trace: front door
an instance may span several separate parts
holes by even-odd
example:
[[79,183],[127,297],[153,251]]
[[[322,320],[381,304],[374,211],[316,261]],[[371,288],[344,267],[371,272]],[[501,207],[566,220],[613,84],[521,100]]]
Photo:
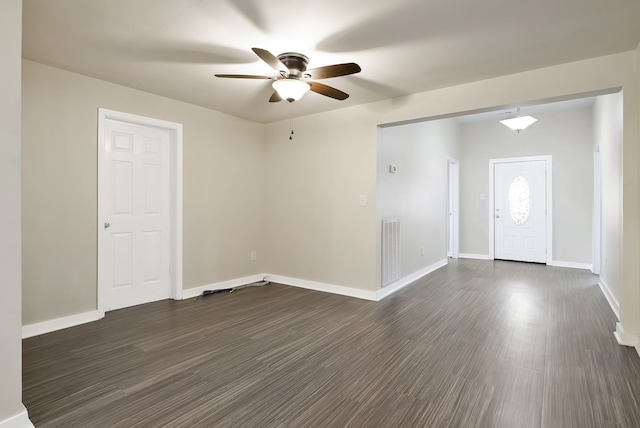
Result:
[[494,163],[494,233],[495,259],[499,259],[542,263],[546,263],[547,259],[546,224],[547,226],[546,163],[543,159],[530,161]]
[[105,310],[111,310],[168,298],[171,293],[170,269],[171,243],[170,214],[170,132],[165,129],[107,119],[104,123],[104,182],[100,184],[104,192],[102,212],[105,220],[99,232],[106,235],[101,240],[101,279],[104,283],[106,301]]

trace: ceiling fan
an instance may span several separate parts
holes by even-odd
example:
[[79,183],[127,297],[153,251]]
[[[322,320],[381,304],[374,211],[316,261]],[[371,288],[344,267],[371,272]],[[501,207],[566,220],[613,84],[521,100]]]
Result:
[[266,50],[258,48],[252,48],[253,52],[261,59],[279,73],[277,76],[230,74],[215,74],[216,77],[225,78],[264,79],[273,80],[272,85],[274,92],[268,102],[278,102],[284,100],[291,102],[298,100],[309,90],[325,96],[339,100],[346,100],[349,96],[346,92],[315,81],[322,79],[344,76],[360,72],[361,68],[355,63],[347,63],[330,65],[307,70],[309,59],[303,54],[292,52],[287,52],[276,56]]

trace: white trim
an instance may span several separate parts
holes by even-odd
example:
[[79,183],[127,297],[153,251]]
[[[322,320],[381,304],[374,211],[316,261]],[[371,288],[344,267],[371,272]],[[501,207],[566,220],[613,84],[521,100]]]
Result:
[[545,155],[543,156],[534,156],[511,158],[498,158],[489,160],[489,214],[488,218],[489,222],[489,253],[490,259],[495,259],[495,241],[494,218],[494,165],[498,163],[528,162],[531,161],[544,161],[546,173],[546,203],[547,207],[546,224],[546,264],[551,265],[553,258],[553,233],[552,228],[553,224],[552,195],[552,155]]
[[629,346],[635,348],[640,357],[640,339],[639,337],[625,332],[620,321],[616,325],[616,331],[613,333],[618,343],[623,346]]
[[547,264],[556,267],[560,267],[569,268],[590,270],[592,269],[592,265],[588,263],[583,263],[564,261],[560,261],[554,260]]
[[182,287],[182,222],[183,218],[182,213],[183,206],[182,202],[183,154],[183,128],[182,124],[101,108],[98,108],[98,217],[97,221],[98,241],[98,271],[97,280],[98,310],[105,313],[107,303],[107,286],[101,283],[101,273],[100,250],[103,245],[102,241],[104,236],[102,229],[105,220],[105,216],[103,212],[102,191],[100,184],[104,182],[105,172],[103,166],[105,155],[104,128],[106,120],[111,120],[151,127],[166,129],[170,132],[171,196],[171,261],[170,272],[171,276],[170,297],[174,299],[182,299],[183,292]]
[[30,420],[28,416],[27,409],[22,405],[23,410],[20,413],[2,421],[0,421],[0,428],[34,428],[33,424]]
[[332,284],[323,283],[301,279],[277,275],[267,275],[271,282],[307,289],[352,297],[366,300],[377,301],[376,292],[349,287]]
[[173,180],[172,184],[173,188],[172,197],[172,214],[173,222],[172,226],[173,260],[172,267],[173,269],[172,274],[173,287],[171,288],[172,298],[178,300],[182,299],[183,291],[183,185],[183,128],[182,124],[171,124],[175,127],[175,140],[172,146],[173,152],[171,158],[171,172]]
[[427,275],[448,264],[448,259],[443,259],[418,271],[404,277],[399,280],[392,283],[377,291],[375,300],[378,301],[383,299],[412,283]]
[[23,339],[47,333],[64,329],[99,320],[105,316],[104,312],[96,310],[97,311],[92,311],[54,319],[37,323],[22,326],[22,337]]
[[[257,274],[214,283],[184,290],[181,294],[183,300],[200,296],[204,290],[218,290],[232,288],[261,281],[266,278],[271,282],[302,288],[374,301],[379,300],[375,292],[348,287],[311,281],[283,276],[264,274]],[[91,322],[96,321],[104,317],[106,313],[99,311],[92,311],[33,324],[22,326],[22,337],[23,339]]]
[[487,254],[483,254],[465,253],[459,253],[459,257],[462,258],[467,259],[488,260],[494,260],[492,259],[494,258]]
[[611,291],[609,287],[603,279],[599,277],[598,281],[598,285],[603,293],[611,308],[619,321],[620,319],[620,306],[618,301]]
[[[447,218],[447,229],[448,233],[453,235],[451,239],[448,235],[448,247],[451,246],[448,256],[454,258],[459,258],[459,204],[459,161],[453,158],[447,157],[447,167],[448,199],[448,205],[452,198],[453,200],[452,207],[448,207]],[[449,226],[453,221],[453,230],[451,231]],[[452,219],[449,219],[450,211]],[[453,174],[453,179],[450,178]],[[451,245],[449,244],[453,241]]]
[[221,290],[262,281],[262,280],[269,275],[263,274],[258,274],[254,275],[239,278],[218,282],[206,285],[183,290],[182,295],[182,299],[187,299],[199,296],[205,291],[214,290]]
[[592,273],[599,275],[600,274],[601,252],[601,168],[600,151],[599,146],[594,149],[594,193],[592,231],[593,236],[592,251]]
[[[266,279],[270,282],[335,294],[373,301],[379,301],[421,278],[446,265],[448,260],[444,259],[401,279],[376,292],[332,284],[323,283],[278,275],[264,274],[256,274],[183,290],[181,294],[183,300],[200,296],[205,290],[221,290],[262,281]],[[99,320],[105,316],[105,312],[97,311],[93,311],[23,326],[22,331],[23,339]]]

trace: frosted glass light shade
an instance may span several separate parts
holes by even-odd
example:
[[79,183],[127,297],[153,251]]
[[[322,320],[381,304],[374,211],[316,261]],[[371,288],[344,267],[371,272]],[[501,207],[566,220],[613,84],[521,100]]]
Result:
[[537,119],[531,116],[519,116],[514,118],[502,120],[499,122],[517,132],[519,132],[525,129],[529,126],[537,121]]
[[273,88],[277,91],[281,98],[290,102],[299,100],[302,96],[310,90],[310,85],[306,82],[296,79],[281,79],[273,82],[272,84]]

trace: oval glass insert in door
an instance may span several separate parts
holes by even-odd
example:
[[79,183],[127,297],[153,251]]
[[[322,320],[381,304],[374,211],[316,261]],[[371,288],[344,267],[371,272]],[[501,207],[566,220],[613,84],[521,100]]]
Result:
[[530,212],[531,196],[530,189],[527,180],[521,176],[516,176],[509,187],[508,199],[509,197],[509,208],[512,219],[518,225],[522,225],[527,221]]

